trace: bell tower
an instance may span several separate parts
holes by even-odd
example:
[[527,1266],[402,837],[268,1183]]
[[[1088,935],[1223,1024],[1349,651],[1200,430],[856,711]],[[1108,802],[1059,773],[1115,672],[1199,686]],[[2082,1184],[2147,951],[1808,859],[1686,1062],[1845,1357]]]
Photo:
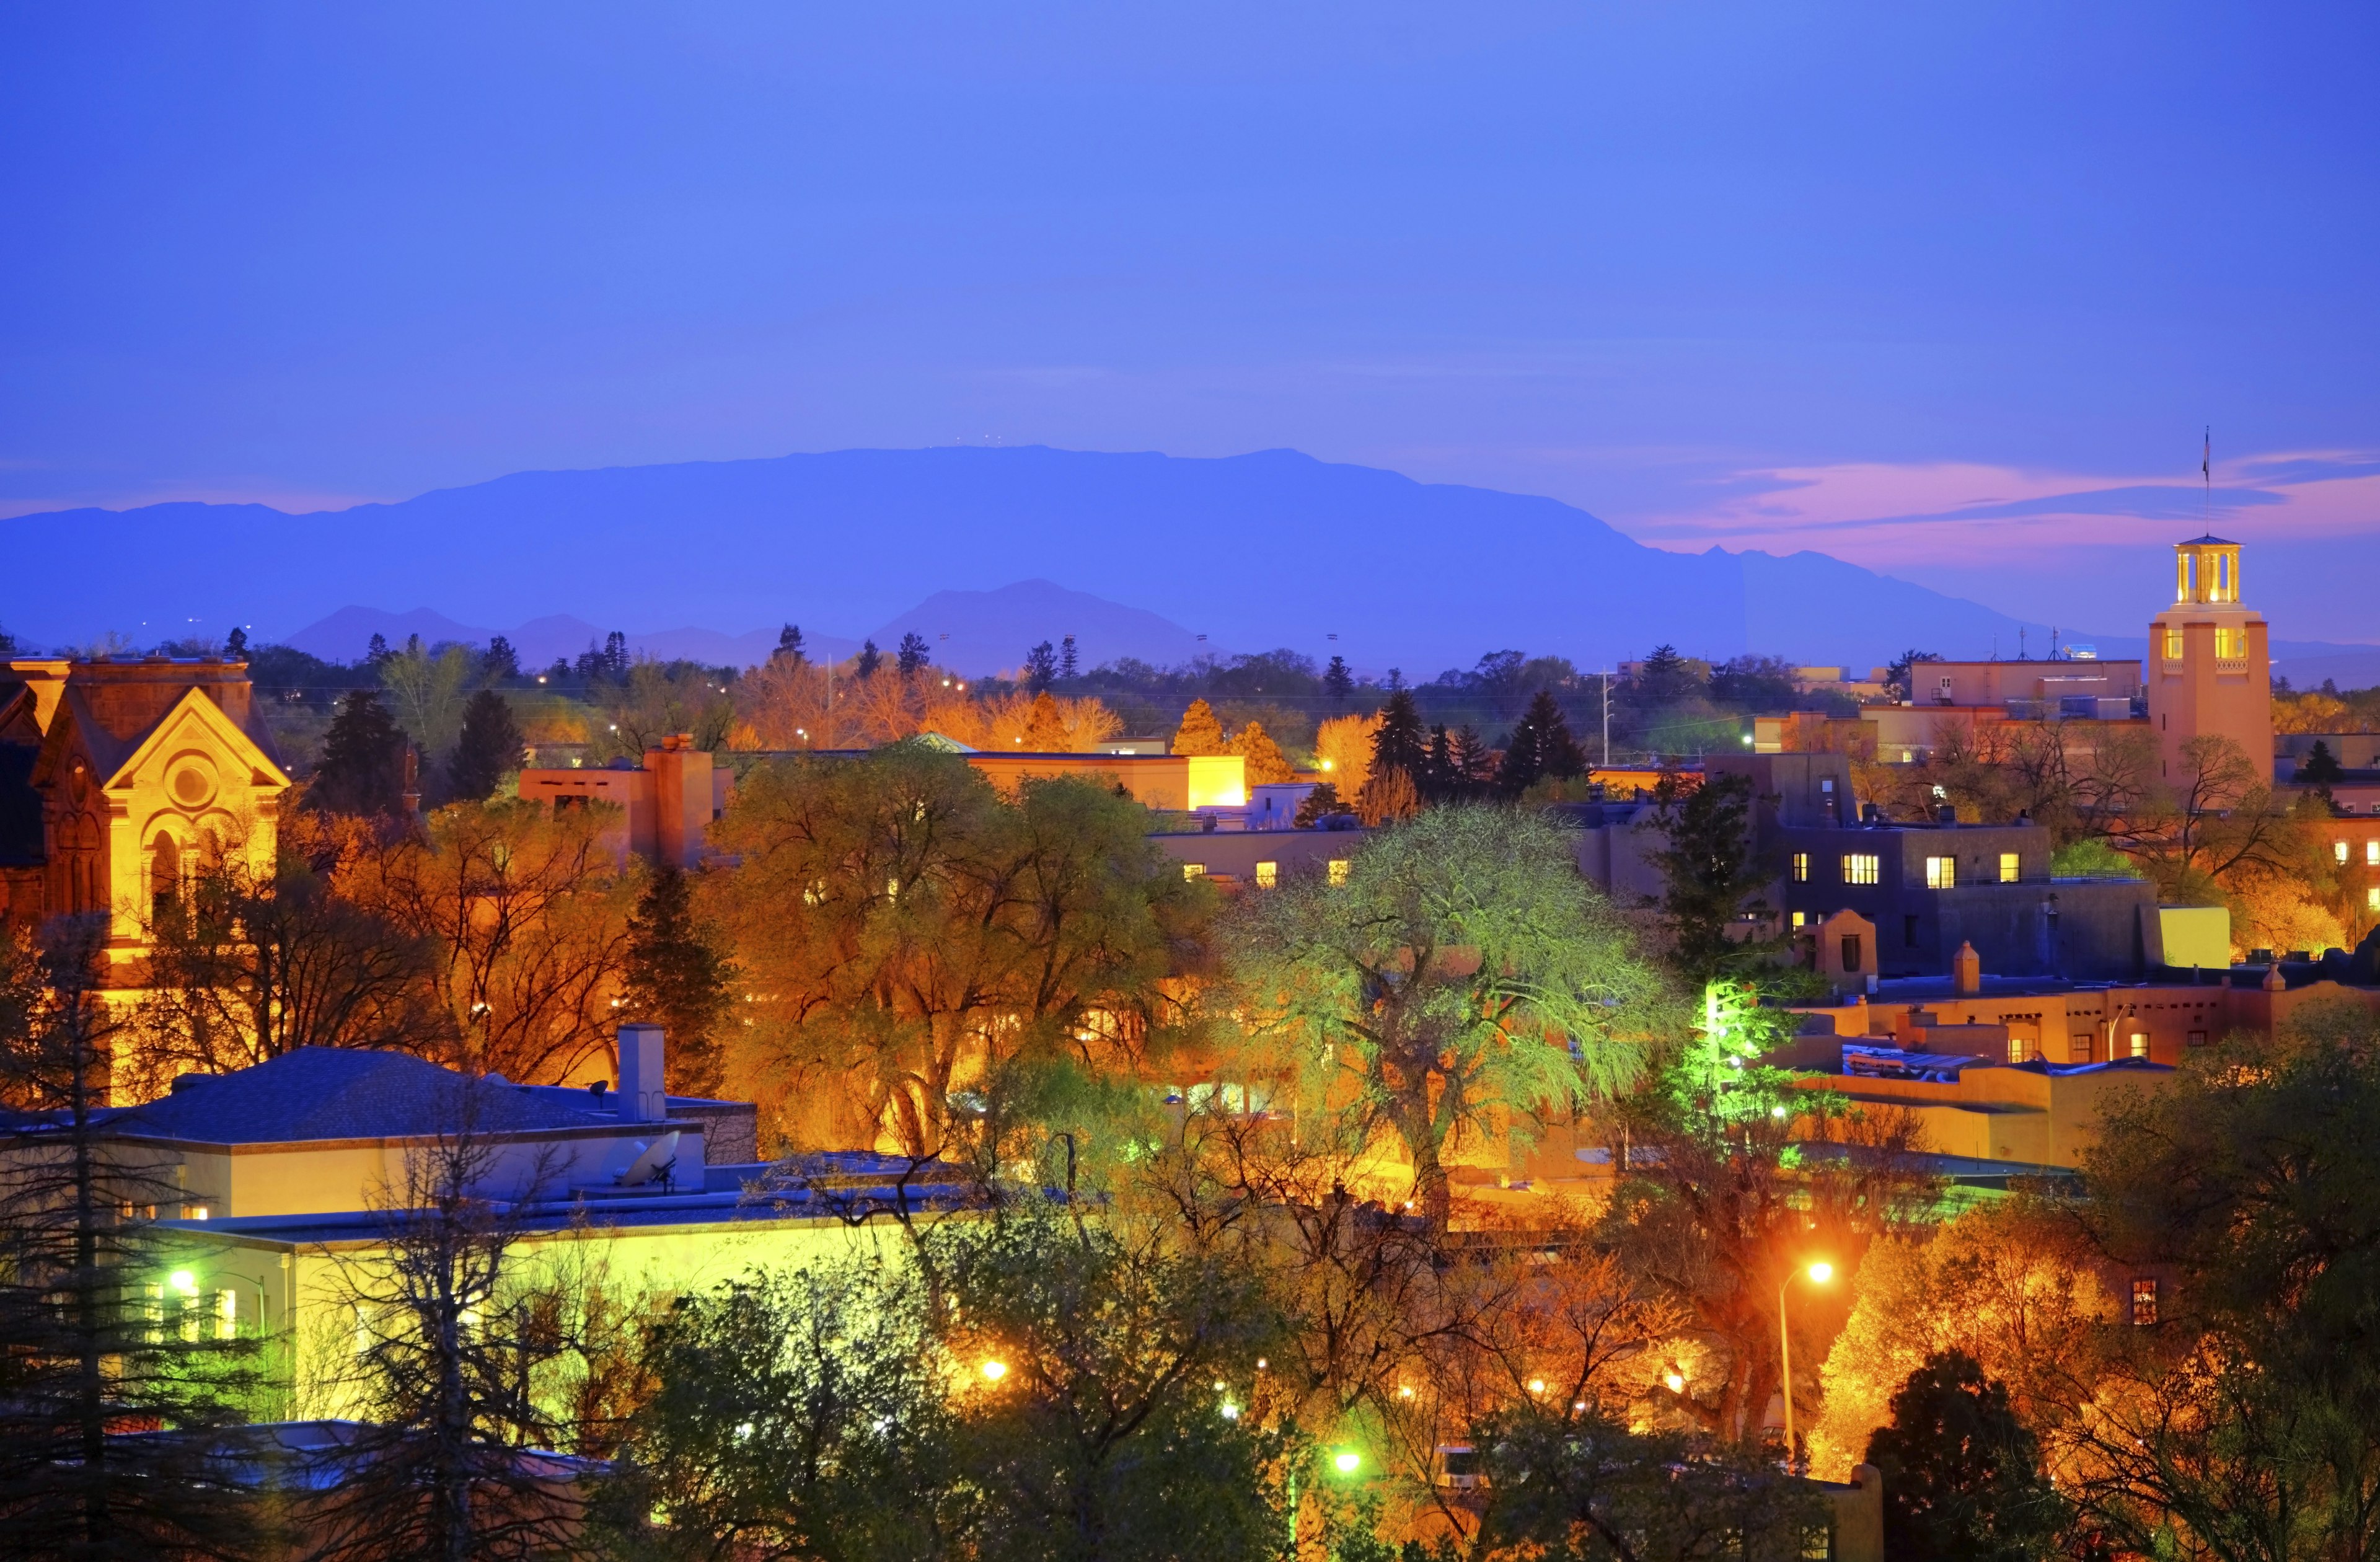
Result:
[[2223,736],[2239,744],[2261,778],[2270,778],[2274,754],[2266,622],[2240,601],[2240,544],[2209,534],[2176,544],[2176,590],[2173,603],[2152,620],[2143,673],[2150,721],[2159,741],[2162,779],[2184,780],[2183,748],[2192,738]]

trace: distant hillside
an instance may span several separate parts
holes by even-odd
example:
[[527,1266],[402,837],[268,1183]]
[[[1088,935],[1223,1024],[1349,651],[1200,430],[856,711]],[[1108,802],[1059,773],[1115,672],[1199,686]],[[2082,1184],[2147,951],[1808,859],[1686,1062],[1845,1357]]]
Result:
[[[0,623],[37,642],[66,642],[115,628],[141,642],[249,623],[261,640],[292,635],[357,602],[396,612],[415,605],[465,627],[566,616],[557,644],[618,626],[658,643],[669,625],[763,650],[783,620],[844,641],[901,627],[965,638],[965,661],[1012,666],[1031,642],[1075,631],[1087,665],[1203,633],[1205,649],[1287,647],[1421,678],[1506,646],[1608,665],[1665,641],[1712,658],[1757,650],[1808,662],[1872,665],[1913,644],[1959,656],[2013,652],[2019,623],[2000,614],[1816,554],[1675,554],[1642,546],[1582,510],[1552,500],[1438,483],[1276,450],[1215,460],[1033,448],[853,451],[745,461],[518,474],[390,505],[292,517],[261,506],[159,505],[122,512],[67,511],[0,520],[14,577],[43,587],[0,605]],[[2154,611],[2145,588],[2141,602],[2110,600],[2111,629]]]

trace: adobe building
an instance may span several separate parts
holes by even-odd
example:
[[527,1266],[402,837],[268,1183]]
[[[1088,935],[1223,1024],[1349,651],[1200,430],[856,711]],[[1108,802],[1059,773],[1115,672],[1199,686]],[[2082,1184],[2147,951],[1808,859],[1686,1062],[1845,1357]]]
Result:
[[20,660],[0,665],[0,919],[32,923],[56,915],[105,914],[111,963],[128,974],[145,948],[145,927],[160,897],[176,894],[204,852],[229,851],[260,873],[270,874],[276,854],[279,805],[290,784],[254,701],[244,661],[147,656],[89,661]]
[[600,838],[616,864],[624,867],[630,853],[654,863],[691,870],[706,859],[706,829],[724,812],[731,790],[733,773],[716,765],[712,753],[696,747],[690,734],[672,734],[636,762],[622,759],[600,768],[527,768],[518,773],[517,796],[561,811],[600,802],[618,810]]
[[2194,738],[2219,735],[2236,742],[2266,779],[2274,752],[2267,625],[2261,616],[2240,602],[2240,544],[2207,534],[2176,545],[2176,593],[2174,603],[2151,620],[2146,700],[2150,721],[2158,737],[2164,779],[2179,782],[2183,776],[2183,747]]

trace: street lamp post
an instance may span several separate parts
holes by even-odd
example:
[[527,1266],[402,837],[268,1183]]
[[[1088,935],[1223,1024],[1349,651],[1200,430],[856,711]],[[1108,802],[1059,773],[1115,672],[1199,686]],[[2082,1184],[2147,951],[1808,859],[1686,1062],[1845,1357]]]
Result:
[[1781,1397],[1783,1405],[1786,1460],[1788,1470],[1791,1469],[1795,1456],[1791,1374],[1790,1347],[1790,1327],[1786,1310],[1787,1293],[1793,1280],[1805,1275],[1814,1284],[1824,1284],[1832,1277],[1831,1263],[1821,1261],[1788,1273],[1779,1287],[1779,1305],[1780,1335]]

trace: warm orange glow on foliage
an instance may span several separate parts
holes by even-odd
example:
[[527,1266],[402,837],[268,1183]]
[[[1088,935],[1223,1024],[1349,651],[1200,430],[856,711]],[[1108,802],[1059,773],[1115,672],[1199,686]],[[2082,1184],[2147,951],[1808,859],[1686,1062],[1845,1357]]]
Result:
[[1314,751],[1343,798],[1353,799],[1360,793],[1367,778],[1372,757],[1373,738],[1382,722],[1379,715],[1349,715],[1331,718],[1318,725]]
[[978,699],[954,679],[947,687],[939,675],[905,679],[889,667],[863,679],[845,667],[834,669],[780,658],[747,673],[737,687],[733,747],[749,750],[868,748],[931,731],[975,749],[1006,751],[1093,752],[1122,730],[1121,718],[1096,699],[1016,693]]
[[1251,719],[1231,740],[1230,752],[1243,756],[1245,761],[1245,780],[1248,786],[1285,783],[1293,779],[1294,772],[1278,743],[1269,735],[1259,722]]
[[1173,755],[1219,755],[1231,752],[1221,724],[1205,699],[1195,699],[1185,711],[1171,747]]

